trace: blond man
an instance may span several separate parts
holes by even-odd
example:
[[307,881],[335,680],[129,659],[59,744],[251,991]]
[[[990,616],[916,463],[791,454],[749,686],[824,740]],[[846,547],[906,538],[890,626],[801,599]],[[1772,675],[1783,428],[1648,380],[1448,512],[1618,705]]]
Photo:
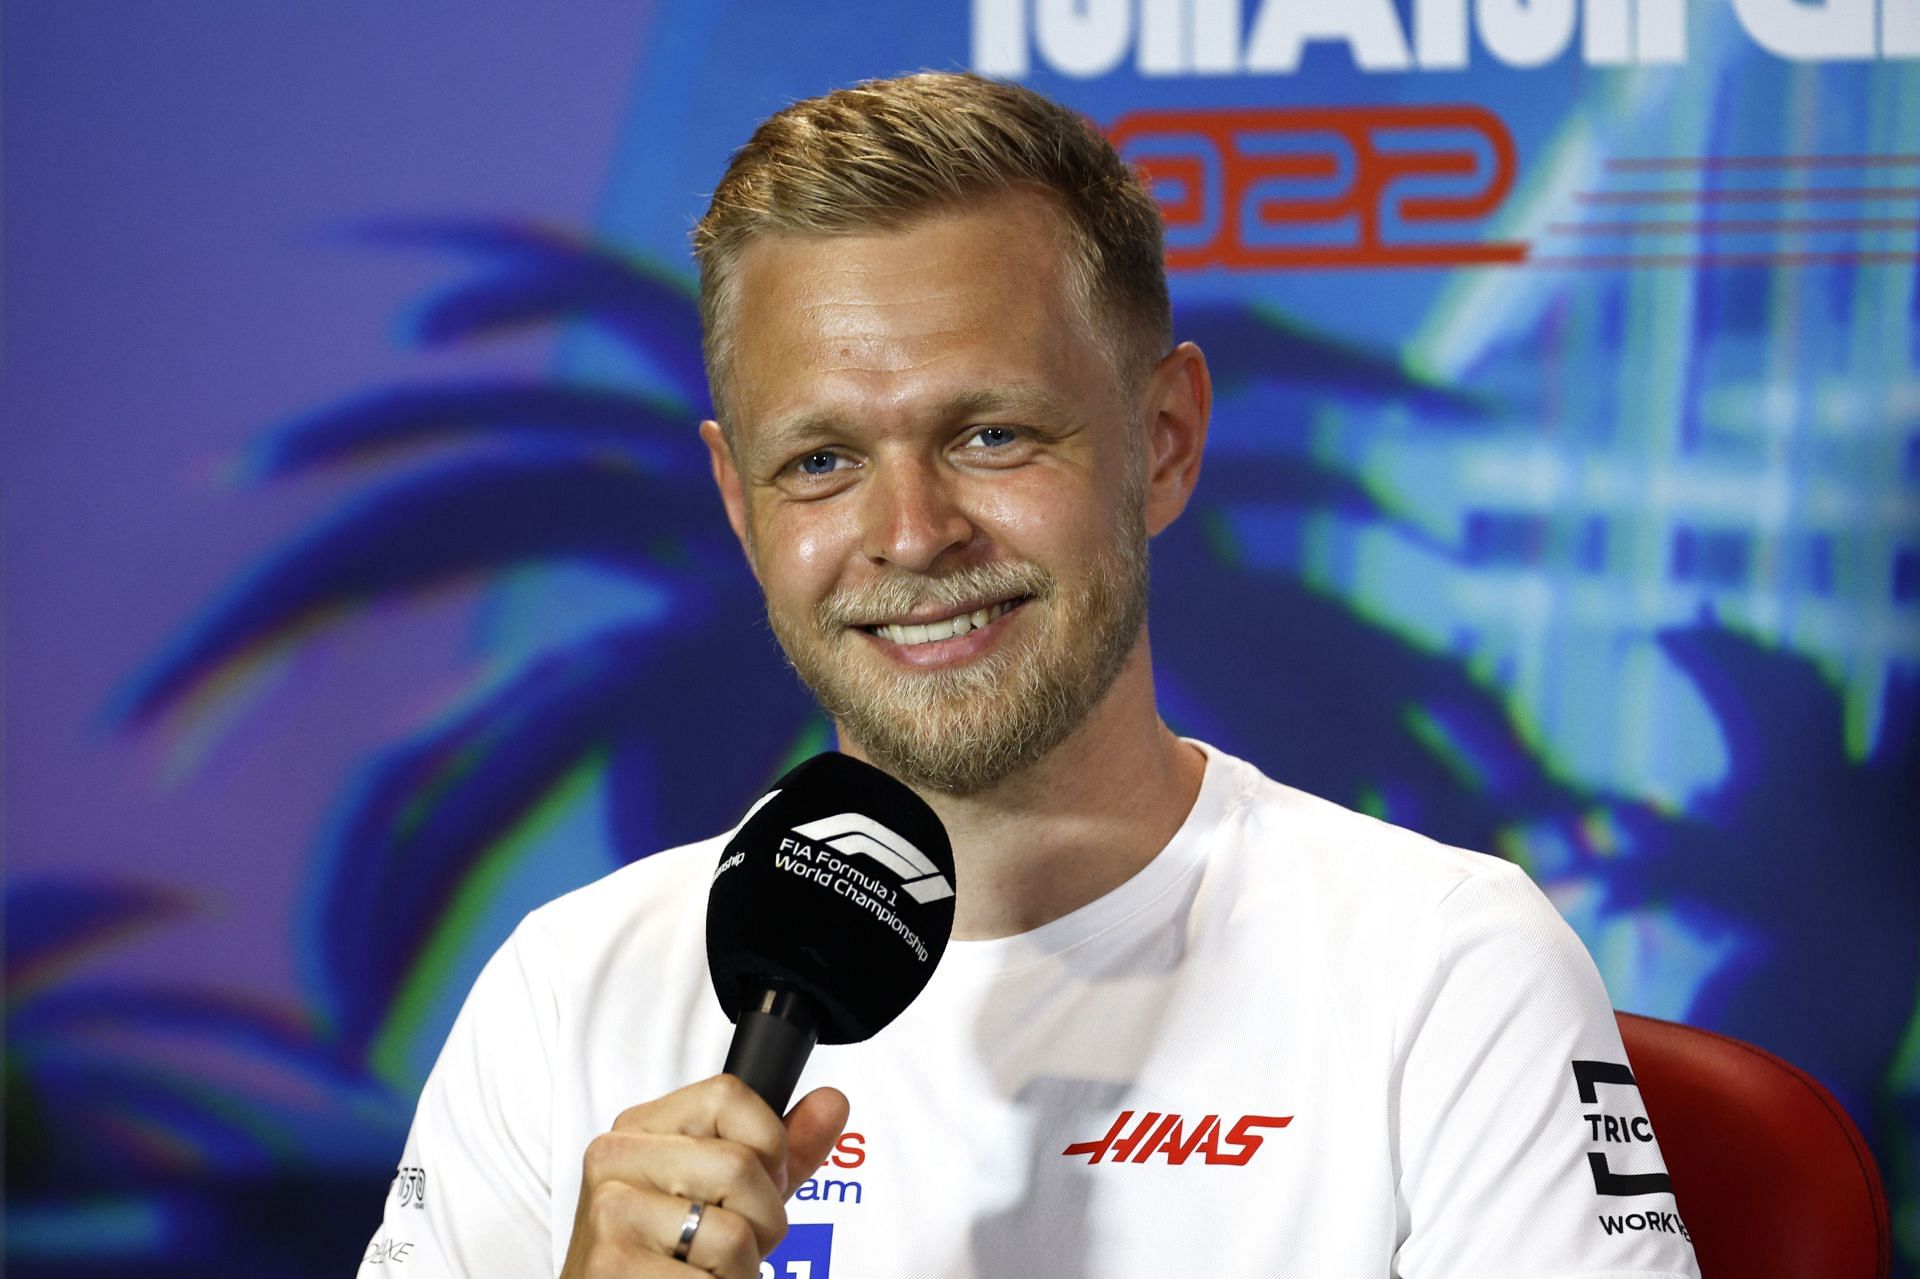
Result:
[[[1212,394],[1204,355],[1172,335],[1158,214],[1149,192],[1090,125],[1032,92],[967,76],[921,74],[800,102],[767,121],[733,160],[695,236],[715,419],[701,425],[720,497],[789,659],[835,722],[843,749],[892,771],[930,801],[951,833],[959,876],[954,942],[920,1002],[869,1043],[817,1051],[786,1117],[715,1069],[731,1031],[708,989],[701,928],[718,839],[657,854],[532,913],[481,976],[427,1085],[402,1163],[428,1192],[390,1200],[368,1275],[809,1276],[1694,1276],[1693,1259],[1651,1140],[1603,1149],[1593,1113],[1645,1128],[1603,988],[1577,940],[1519,870],[1438,845],[1282,786],[1243,762],[1168,731],[1156,709],[1146,613],[1148,542],[1183,511],[1198,478]],[[1632,1184],[1638,1229],[1607,1230],[1607,1187]]]

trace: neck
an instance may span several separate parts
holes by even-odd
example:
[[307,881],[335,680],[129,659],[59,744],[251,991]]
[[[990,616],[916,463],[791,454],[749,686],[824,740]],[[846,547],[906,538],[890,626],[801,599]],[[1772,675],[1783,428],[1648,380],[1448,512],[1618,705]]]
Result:
[[[921,791],[945,825],[954,847],[958,877],[954,939],[973,940],[1007,936],[1031,930],[1073,911],[1119,886],[1153,859],[1183,823],[1197,796],[1206,761],[1198,749],[1180,741],[1159,719],[1154,699],[1147,644],[1144,635],[1110,690],[1071,736],[1037,763],[988,790],[965,796]],[[844,749],[860,756],[858,743],[843,739]]]

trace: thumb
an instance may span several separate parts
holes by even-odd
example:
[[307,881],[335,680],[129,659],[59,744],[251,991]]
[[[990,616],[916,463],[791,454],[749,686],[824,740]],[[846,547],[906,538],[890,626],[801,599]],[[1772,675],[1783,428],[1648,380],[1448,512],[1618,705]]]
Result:
[[832,1087],[822,1087],[811,1092],[794,1105],[787,1115],[788,1153],[785,1182],[779,1188],[786,1195],[812,1175],[825,1160],[847,1125],[851,1105],[844,1094]]

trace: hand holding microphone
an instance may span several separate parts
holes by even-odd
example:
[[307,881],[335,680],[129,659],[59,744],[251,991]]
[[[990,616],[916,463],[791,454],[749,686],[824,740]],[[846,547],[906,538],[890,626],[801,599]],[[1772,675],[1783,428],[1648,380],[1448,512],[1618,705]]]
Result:
[[723,1073],[626,1111],[587,1147],[572,1236],[561,1278],[717,1275],[732,1279],[758,1279],[760,1260],[777,1245],[786,1232],[785,1198],[824,1161],[848,1120],[848,1100],[835,1089],[821,1088],[801,1099],[784,1121],[738,1079]]
[[786,1231],[784,1199],[824,1161],[847,1122],[848,1102],[836,1089],[815,1089],[779,1119],[814,1042],[849,1043],[866,1039],[897,1017],[925,986],[947,944],[953,917],[953,863],[950,843],[933,810],[896,779],[852,758],[829,752],[801,763],[755,804],[723,849],[708,898],[708,955],[715,991],[736,1029],[723,1074],[626,1111],[586,1151],[580,1198],[562,1279],[580,1279],[603,1272],[637,1276],[705,1273],[750,1279]]

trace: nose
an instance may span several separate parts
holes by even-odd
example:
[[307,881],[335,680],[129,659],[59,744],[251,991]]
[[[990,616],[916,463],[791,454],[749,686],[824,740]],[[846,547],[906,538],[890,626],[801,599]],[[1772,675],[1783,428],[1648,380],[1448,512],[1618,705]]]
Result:
[[864,549],[869,561],[909,572],[928,572],[945,553],[968,545],[977,532],[954,492],[955,477],[943,472],[936,462],[924,459],[890,459],[876,465],[863,493]]

